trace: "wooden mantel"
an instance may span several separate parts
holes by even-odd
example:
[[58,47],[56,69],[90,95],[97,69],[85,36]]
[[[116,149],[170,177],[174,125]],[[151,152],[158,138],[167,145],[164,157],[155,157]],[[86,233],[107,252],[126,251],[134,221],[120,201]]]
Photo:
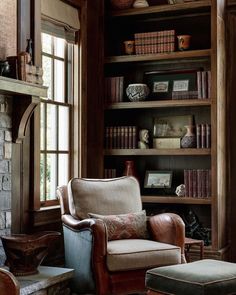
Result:
[[47,87],[37,85],[14,79],[4,77],[0,76],[0,94],[9,95],[13,97],[12,112],[12,134],[13,142],[17,143],[21,143],[25,135],[27,124],[35,108],[40,102],[40,97],[47,97]]

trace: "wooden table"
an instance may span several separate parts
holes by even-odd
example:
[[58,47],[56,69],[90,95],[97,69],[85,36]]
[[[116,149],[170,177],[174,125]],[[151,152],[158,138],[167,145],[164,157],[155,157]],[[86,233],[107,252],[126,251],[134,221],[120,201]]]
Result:
[[204,253],[204,242],[203,240],[199,240],[185,237],[185,255],[187,262],[190,262],[189,253],[191,246],[196,245],[198,245],[200,248],[200,257],[198,258],[203,259]]
[[68,284],[69,280],[73,277],[74,270],[73,269],[53,267],[41,266],[38,269],[39,273],[34,275],[24,276],[20,276],[16,277],[20,284],[20,295],[26,295],[30,294],[37,295],[47,295],[51,294],[56,295],[65,295],[70,294],[70,289],[68,288]]

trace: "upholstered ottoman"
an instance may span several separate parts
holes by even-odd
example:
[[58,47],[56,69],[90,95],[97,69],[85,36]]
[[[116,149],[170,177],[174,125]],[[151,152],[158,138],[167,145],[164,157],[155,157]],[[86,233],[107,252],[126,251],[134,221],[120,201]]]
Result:
[[156,268],[148,270],[146,274],[146,286],[149,291],[148,295],[163,294],[188,295],[217,295],[236,294],[236,264],[222,261],[206,259],[190,263]]

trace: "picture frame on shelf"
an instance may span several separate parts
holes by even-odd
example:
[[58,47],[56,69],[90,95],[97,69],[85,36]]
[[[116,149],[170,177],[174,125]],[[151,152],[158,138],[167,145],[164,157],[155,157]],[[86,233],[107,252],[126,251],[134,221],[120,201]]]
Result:
[[153,127],[153,137],[156,138],[180,138],[184,136],[187,130],[185,126],[192,125],[194,124],[194,119],[193,115],[179,115],[177,116],[172,116],[158,117],[154,118]]
[[144,187],[145,188],[154,188],[152,189],[161,188],[171,188],[172,184],[172,171],[169,171],[147,170],[145,174]]
[[201,70],[200,68],[196,69],[176,70],[175,71],[169,70],[144,72],[144,81],[148,86],[150,90],[149,98],[152,100],[165,100],[172,99],[172,93],[180,92],[185,93],[189,92],[191,93],[197,91],[197,72]]

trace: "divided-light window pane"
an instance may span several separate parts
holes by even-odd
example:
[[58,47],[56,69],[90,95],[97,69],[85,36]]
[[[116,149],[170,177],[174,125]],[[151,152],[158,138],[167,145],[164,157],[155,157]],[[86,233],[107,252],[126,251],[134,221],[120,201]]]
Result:
[[68,172],[69,159],[68,154],[59,154],[58,165],[59,163],[58,170],[58,185],[63,185],[68,183],[69,179],[69,170]]
[[55,60],[54,71],[54,88],[55,86],[54,95],[54,100],[60,102],[65,102],[65,72],[64,61],[59,60]]
[[57,148],[57,116],[56,105],[51,104],[47,104],[47,150],[56,150]]
[[42,103],[40,105],[40,149],[43,150],[45,149],[45,105],[46,104]]
[[43,85],[47,87],[48,87],[48,98],[51,99],[52,99],[52,81],[53,83],[52,76],[52,58],[50,57],[44,56],[42,57],[43,71]]
[[47,172],[46,183],[46,198],[47,200],[51,200],[55,199],[56,194],[57,178],[57,167],[56,154],[48,154],[46,158],[47,158],[47,166],[46,174]]
[[52,36],[48,35],[50,34],[42,33],[42,51],[45,53],[52,54]]
[[45,155],[41,153],[40,158],[40,202],[45,201],[45,177],[48,177],[44,174],[46,173],[45,156]]
[[64,58],[65,54],[65,40],[61,38],[55,38],[54,47],[55,45],[55,56],[62,58]]
[[58,149],[61,150],[65,151],[69,150],[69,139],[68,135],[69,127],[69,107],[59,106],[59,117],[58,122],[59,126],[58,131],[58,141],[59,139],[58,145]]

